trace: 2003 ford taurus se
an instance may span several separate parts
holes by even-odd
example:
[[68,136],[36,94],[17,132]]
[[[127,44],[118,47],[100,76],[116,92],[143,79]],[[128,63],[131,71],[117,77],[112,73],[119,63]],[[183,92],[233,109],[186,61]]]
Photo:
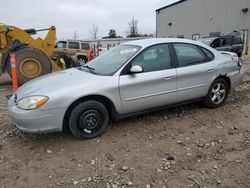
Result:
[[105,53],[83,66],[62,71],[43,76],[33,80],[21,86],[15,94],[9,100],[8,107],[12,118],[16,126],[23,131],[28,132],[52,132],[61,131],[67,127],[76,138],[92,138],[98,136],[103,133],[108,126],[110,120],[115,120],[129,115],[163,107],[198,100],[202,100],[207,107],[214,108],[221,106],[226,100],[231,89],[235,87],[241,83],[243,75],[241,67],[241,62],[236,54],[228,52],[219,52],[202,43],[189,40],[169,38],[170,39],[149,39],[130,42],[120,45]]

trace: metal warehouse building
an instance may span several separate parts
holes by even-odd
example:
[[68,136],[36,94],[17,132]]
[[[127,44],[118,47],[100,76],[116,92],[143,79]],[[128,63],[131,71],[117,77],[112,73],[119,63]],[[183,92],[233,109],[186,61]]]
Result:
[[163,7],[156,10],[156,31],[157,37],[172,37],[187,38],[196,40],[203,37],[219,35],[229,31],[243,31],[244,33],[243,37],[246,45],[249,40],[250,20],[250,0],[176,0],[171,3]]

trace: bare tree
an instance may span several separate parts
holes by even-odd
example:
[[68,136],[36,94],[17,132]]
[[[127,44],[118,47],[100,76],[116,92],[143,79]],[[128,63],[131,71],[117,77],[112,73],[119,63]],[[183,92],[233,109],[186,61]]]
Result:
[[78,39],[78,34],[76,29],[73,34],[73,39],[76,40]]
[[92,25],[91,29],[89,31],[93,39],[97,39],[98,35],[99,29],[98,25],[94,25],[96,24]]
[[137,37],[139,36],[138,29],[138,21],[133,18],[132,19],[128,24],[128,30],[126,31],[127,35],[127,37]]

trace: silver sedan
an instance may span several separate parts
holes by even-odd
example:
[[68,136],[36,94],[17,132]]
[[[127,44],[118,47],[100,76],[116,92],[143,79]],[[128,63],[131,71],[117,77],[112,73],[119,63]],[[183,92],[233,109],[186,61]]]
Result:
[[241,67],[241,62],[236,54],[228,52],[219,52],[202,43],[189,40],[169,38],[170,39],[152,39],[140,40],[126,43],[118,46],[96,58],[90,62],[80,67],[67,70],[46,75],[28,82],[19,88],[17,92],[9,99],[8,107],[11,116],[16,126],[23,131],[28,132],[52,132],[61,131],[67,127],[75,138],[92,138],[101,135],[106,129],[111,120],[117,120],[124,117],[160,108],[201,100],[206,107],[213,108],[220,107],[226,100],[231,89],[232,89],[241,83],[243,75]]

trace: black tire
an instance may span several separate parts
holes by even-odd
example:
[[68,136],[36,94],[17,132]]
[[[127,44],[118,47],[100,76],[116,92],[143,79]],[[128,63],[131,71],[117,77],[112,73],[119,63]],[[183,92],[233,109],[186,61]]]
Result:
[[71,58],[70,57],[65,55],[62,55],[57,57],[57,60],[58,62],[61,57],[64,61],[65,65],[65,67],[66,69],[74,67],[73,66],[73,65],[71,61]]
[[217,78],[212,84],[210,87],[209,91],[204,101],[204,105],[209,108],[216,108],[222,106],[225,102],[228,96],[229,91],[229,87],[227,81],[221,78]]
[[[20,49],[19,49],[15,52],[16,56],[16,66],[18,82],[21,85],[28,81],[38,77],[52,72],[52,66],[50,60],[47,56],[47,55],[42,52],[38,49],[32,48],[22,48]],[[8,71],[9,75],[12,76],[10,63],[9,62]],[[30,69],[27,68],[30,67]]]
[[85,101],[76,106],[72,111],[69,118],[69,129],[73,136],[78,139],[87,139],[94,138],[103,134],[106,129],[107,129],[109,121],[109,115],[108,111],[105,106],[101,103],[97,101]]
[[87,63],[88,61],[87,62],[87,57],[83,56],[79,55],[81,56],[77,56],[78,61],[82,61],[83,63]]

